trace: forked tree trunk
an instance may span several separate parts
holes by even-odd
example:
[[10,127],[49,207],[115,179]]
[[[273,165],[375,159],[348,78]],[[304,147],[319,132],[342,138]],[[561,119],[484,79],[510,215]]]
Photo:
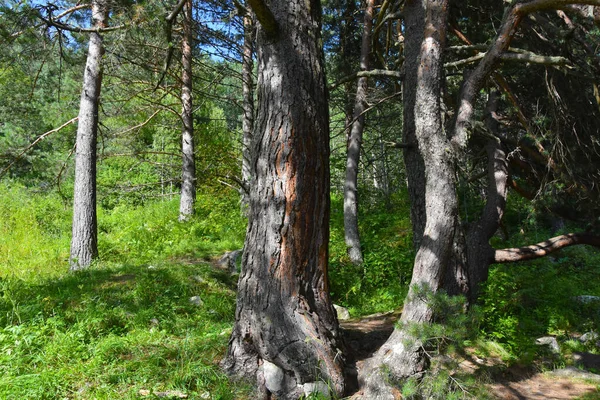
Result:
[[[415,91],[405,98],[404,106],[405,112],[413,113],[415,138],[424,163],[426,220],[415,261],[409,293],[404,304],[400,327],[396,328],[388,340],[366,364],[359,377],[363,390],[363,399],[396,399],[398,393],[392,382],[423,374],[428,364],[420,338],[412,336],[402,325],[432,323],[434,311],[420,291],[430,291],[434,293],[442,289],[446,270],[452,259],[455,229],[458,222],[458,203],[455,190],[455,169],[452,153],[448,151],[449,142],[444,131],[441,108],[441,83],[443,64],[442,60],[448,7],[447,1],[423,0],[414,2],[405,8],[406,22],[412,24],[411,31],[418,34],[412,38],[407,34],[407,40],[420,39],[418,61],[410,64],[412,70],[406,69],[406,85],[415,84]],[[407,173],[411,173],[410,165],[407,165]]]
[[[347,153],[346,174],[344,186],[344,219],[345,241],[349,258],[353,264],[359,265],[363,262],[358,223],[358,171],[363,133],[365,125],[365,112],[367,105],[368,77],[360,77],[358,81],[352,123],[348,140]],[[370,67],[370,59],[374,8],[376,0],[367,0],[367,6],[365,10],[361,49],[361,58],[360,63],[361,71],[368,71]]]
[[330,299],[327,276],[329,225],[329,140],[328,111],[322,52],[320,45],[320,2],[299,0],[263,2],[256,0],[250,2],[260,23],[257,42],[258,82],[258,110],[253,139],[253,151],[256,174],[250,196],[250,214],[238,291],[236,319],[224,365],[229,373],[247,379],[255,379],[267,397],[274,396],[278,399],[297,399],[303,394],[318,391],[342,394],[344,390],[344,365],[337,319]]
[[244,37],[242,67],[243,114],[242,127],[242,186],[241,190],[243,211],[246,212],[249,205],[249,190],[253,175],[251,148],[252,142],[252,133],[254,121],[254,82],[253,73],[254,65],[253,60],[255,29],[252,15],[248,12],[243,18],[244,24]]
[[182,112],[181,116],[182,122],[182,178],[180,200],[179,220],[184,221],[190,218],[194,213],[194,209],[196,193],[195,147],[194,142],[192,83],[192,0],[187,0],[184,5],[182,12],[183,17],[182,22],[183,27],[182,44],[182,83],[181,92]]
[[[98,31],[90,34],[88,53],[85,67],[80,105],[76,143],[75,177],[74,190],[72,236],[70,255],[70,271],[86,269],[98,255],[97,242],[96,184],[96,173],[98,117],[98,112],[102,78],[102,57],[104,53],[102,38]],[[108,13],[107,5],[102,1],[92,1],[92,26],[99,28],[107,27]]]

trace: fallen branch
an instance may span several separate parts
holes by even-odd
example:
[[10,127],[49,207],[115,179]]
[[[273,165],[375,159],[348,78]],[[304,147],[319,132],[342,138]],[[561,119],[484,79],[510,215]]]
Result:
[[596,236],[588,233],[569,233],[569,234],[558,236],[537,244],[518,248],[498,249],[494,251],[492,263],[507,263],[519,261],[524,261],[543,257],[553,252],[569,246],[584,244],[600,248],[600,236]]

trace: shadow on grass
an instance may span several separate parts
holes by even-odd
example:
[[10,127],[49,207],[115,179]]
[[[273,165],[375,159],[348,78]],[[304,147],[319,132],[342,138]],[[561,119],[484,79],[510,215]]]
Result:
[[174,264],[134,266],[130,265],[84,271],[67,275],[59,279],[34,282],[0,277],[0,350],[0,398],[137,398],[140,390],[178,389],[189,394],[222,398],[245,398],[247,388],[233,387],[219,369],[218,362],[224,353],[234,317],[235,305],[235,278],[204,263],[194,264]]

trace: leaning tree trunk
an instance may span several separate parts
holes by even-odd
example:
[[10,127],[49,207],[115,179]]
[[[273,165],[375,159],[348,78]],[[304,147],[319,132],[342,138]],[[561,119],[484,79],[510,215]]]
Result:
[[344,390],[344,366],[337,320],[330,300],[327,276],[330,201],[329,196],[329,138],[327,98],[320,40],[320,2],[299,0],[263,2],[256,0],[250,2],[260,23],[257,40],[258,86],[258,110],[253,139],[253,151],[256,174],[250,196],[249,222],[238,288],[236,319],[224,365],[228,372],[239,377],[255,379],[267,398],[274,396],[278,399],[297,399],[303,394],[316,391],[342,394]]
[[[367,105],[368,77],[360,77],[358,81],[352,123],[348,140],[347,153],[346,174],[344,186],[344,219],[345,241],[349,258],[353,264],[359,265],[363,262],[358,223],[358,171],[363,133],[365,125],[365,112]],[[367,0],[367,6],[365,10],[363,31],[362,35],[360,67],[362,71],[368,71],[370,67],[370,59],[372,36],[373,14],[376,0]]]
[[[74,190],[72,236],[70,255],[70,271],[86,269],[98,255],[97,242],[96,184],[96,163],[97,155],[96,150],[97,140],[99,99],[101,90],[102,72],[102,57],[104,53],[102,38],[98,31],[90,34],[88,53],[84,74],[78,121],[76,144],[75,177]],[[108,12],[107,5],[102,1],[92,1],[92,25],[97,28],[105,28],[108,20]]]
[[254,121],[254,84],[253,71],[254,65],[253,60],[255,29],[252,14],[251,16],[249,10],[243,18],[244,24],[244,37],[242,67],[243,114],[242,127],[242,183],[241,187],[242,201],[242,206],[245,212],[249,204],[249,189],[253,176],[251,148],[252,138],[252,132]]
[[182,178],[180,200],[179,220],[184,221],[188,219],[193,215],[196,193],[195,149],[194,142],[193,113],[192,84],[192,0],[186,0],[182,12],[183,16],[182,55],[182,84],[181,91],[182,113],[181,117],[182,121]]
[[[441,103],[441,83],[443,64],[442,60],[448,5],[447,1],[423,0],[406,5],[405,12],[407,25],[412,24],[411,30],[419,33],[412,38],[407,34],[407,40],[419,40],[419,57],[417,62],[410,64],[412,70],[406,69],[405,86],[415,84],[414,96],[406,96],[404,104],[405,112],[413,112],[417,149],[411,149],[420,153],[424,162],[426,220],[415,261],[409,293],[405,301],[400,327],[396,328],[388,340],[366,364],[358,378],[363,387],[363,399],[396,399],[398,393],[391,382],[422,375],[428,366],[428,359],[424,353],[422,339],[413,336],[405,327],[411,324],[427,324],[433,321],[433,311],[423,292],[436,292],[442,289],[446,268],[452,261],[455,232],[458,221],[458,203],[456,195],[455,170],[452,153],[448,151],[449,142],[443,127]],[[406,171],[410,174],[410,164]]]

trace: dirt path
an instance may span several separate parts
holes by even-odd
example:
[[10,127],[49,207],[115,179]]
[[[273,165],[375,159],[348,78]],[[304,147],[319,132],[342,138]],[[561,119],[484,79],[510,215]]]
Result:
[[[488,386],[493,396],[498,399],[505,400],[567,400],[576,399],[587,400],[600,399],[600,376],[587,371],[572,367],[545,373],[540,373],[529,368],[515,367],[504,368],[501,373],[491,374]],[[399,312],[392,313],[378,314],[354,320],[339,321],[347,343],[357,360],[357,367],[360,371],[362,362],[376,351],[385,341],[393,331],[393,327],[399,316]],[[460,368],[464,371],[475,373],[482,368],[489,369],[493,367],[502,360],[479,360],[474,358],[460,362]],[[579,355],[583,368],[591,368],[600,369],[600,356],[585,353]]]

